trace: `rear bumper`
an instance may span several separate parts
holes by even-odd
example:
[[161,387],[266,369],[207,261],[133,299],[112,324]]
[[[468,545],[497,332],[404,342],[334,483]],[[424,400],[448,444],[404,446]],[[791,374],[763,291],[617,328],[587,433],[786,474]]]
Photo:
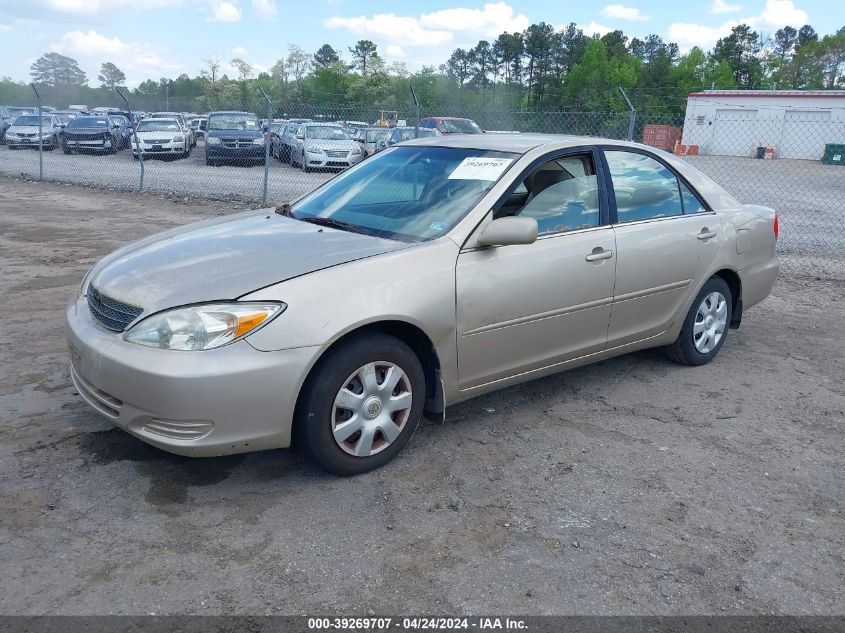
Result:
[[775,256],[766,261],[743,269],[738,271],[742,287],[742,302],[744,311],[760,302],[770,294],[779,272],[779,262]]
[[320,348],[308,347],[270,352],[259,352],[245,340],[214,350],[199,352],[182,352],[147,348],[124,341],[121,334],[105,330],[93,321],[83,297],[70,302],[66,313],[65,328],[71,359],[71,376],[78,393],[90,406],[117,426],[144,441],[169,452],[190,456],[214,456],[283,447],[290,445],[293,414],[299,389]]

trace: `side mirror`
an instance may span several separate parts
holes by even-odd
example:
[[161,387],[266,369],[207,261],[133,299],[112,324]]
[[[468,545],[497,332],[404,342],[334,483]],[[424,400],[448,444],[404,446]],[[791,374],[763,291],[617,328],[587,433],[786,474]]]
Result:
[[300,134],[296,134],[295,138],[298,140],[302,140],[304,139],[304,135]]
[[478,238],[477,244],[481,246],[501,246],[527,244],[536,242],[538,231],[537,221],[532,218],[512,217],[504,217],[492,221],[485,226]]

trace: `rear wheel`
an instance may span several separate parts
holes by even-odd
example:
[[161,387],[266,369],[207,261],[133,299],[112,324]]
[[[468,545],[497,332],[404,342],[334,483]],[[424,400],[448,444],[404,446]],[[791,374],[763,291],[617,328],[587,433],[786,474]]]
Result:
[[402,341],[382,333],[371,333],[342,343],[323,358],[315,369],[304,389],[297,411],[296,432],[304,447],[321,466],[333,473],[346,476],[362,473],[386,464],[403,448],[418,425],[422,416],[426,387],[423,369],[414,352]]
[[665,349],[668,357],[679,363],[692,366],[699,366],[710,362],[718,353],[724,343],[731,319],[733,300],[729,285],[721,277],[712,277],[704,285],[692,304],[677,340]]

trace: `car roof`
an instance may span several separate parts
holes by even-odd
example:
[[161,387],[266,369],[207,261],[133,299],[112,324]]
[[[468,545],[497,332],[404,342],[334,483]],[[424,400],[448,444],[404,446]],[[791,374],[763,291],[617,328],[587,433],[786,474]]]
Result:
[[162,117],[156,116],[154,117],[149,117],[143,120],[146,122],[149,121],[167,121],[178,122],[178,120],[174,117]]
[[466,117],[437,116],[431,116],[429,117],[424,117],[420,120],[433,120],[440,121],[449,120],[474,121]]
[[313,121],[309,122],[303,122],[299,124],[308,127],[317,126],[340,127],[344,127],[339,124],[331,122],[317,122]]
[[403,145],[417,145],[498,151],[524,154],[537,147],[545,145],[554,146],[560,148],[585,145],[608,144],[631,147],[645,147],[640,144],[623,141],[595,137],[526,133],[505,133],[503,134],[458,134],[438,136],[430,136],[406,141]]
[[214,111],[208,114],[209,117],[213,115],[223,115],[228,114],[243,115],[256,116],[253,112],[239,111]]

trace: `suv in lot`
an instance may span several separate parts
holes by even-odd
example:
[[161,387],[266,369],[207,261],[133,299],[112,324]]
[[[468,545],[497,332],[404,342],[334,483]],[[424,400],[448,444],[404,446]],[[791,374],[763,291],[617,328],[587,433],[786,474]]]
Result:
[[206,166],[216,166],[225,161],[240,164],[264,164],[264,132],[260,121],[256,115],[248,112],[232,111],[217,111],[209,114],[206,135]]
[[452,134],[482,134],[483,130],[472,119],[453,117],[427,117],[420,120],[419,124],[419,128],[434,129],[445,135]]

